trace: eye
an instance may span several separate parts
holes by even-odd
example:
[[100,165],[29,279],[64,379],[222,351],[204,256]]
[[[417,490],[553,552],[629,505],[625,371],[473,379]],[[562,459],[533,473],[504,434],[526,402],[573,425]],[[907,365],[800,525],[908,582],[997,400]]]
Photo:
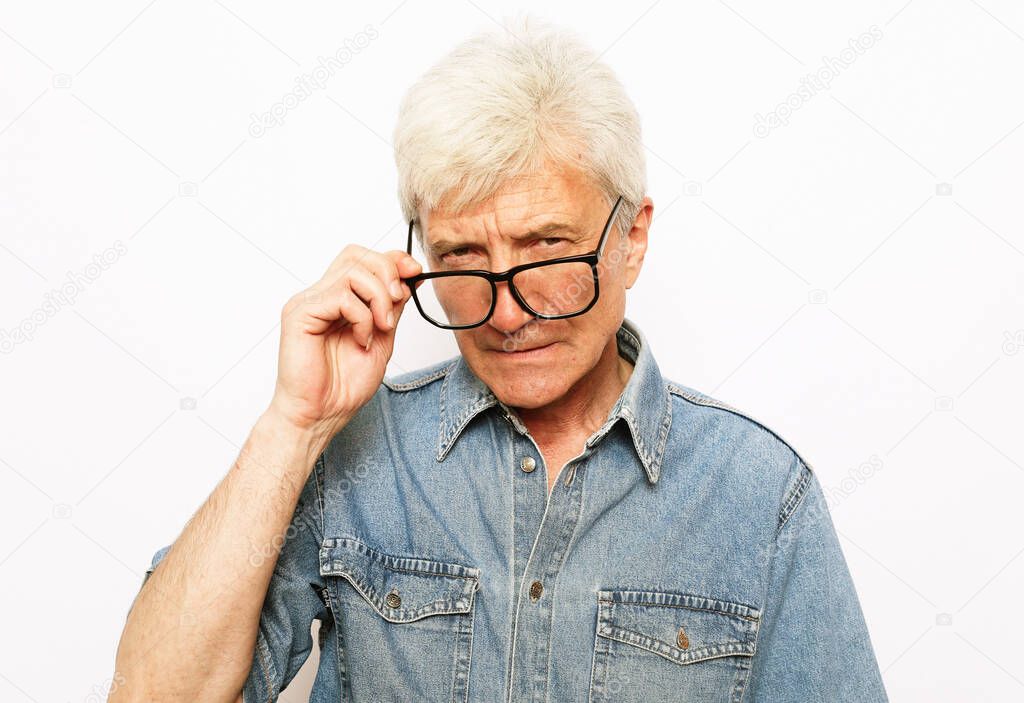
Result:
[[467,255],[469,252],[469,247],[463,246],[454,248],[442,254],[442,258],[446,257],[451,256],[457,257]]
[[563,241],[565,241],[561,238],[555,237],[547,237],[538,241],[544,242],[546,246],[551,247],[549,246],[554,246]]

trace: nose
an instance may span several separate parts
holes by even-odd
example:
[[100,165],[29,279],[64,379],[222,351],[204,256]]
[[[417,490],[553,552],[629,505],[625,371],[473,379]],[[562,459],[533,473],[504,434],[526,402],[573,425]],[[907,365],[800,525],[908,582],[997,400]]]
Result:
[[488,323],[493,328],[504,334],[513,333],[534,317],[520,306],[513,296],[507,282],[496,283],[496,297],[494,311]]

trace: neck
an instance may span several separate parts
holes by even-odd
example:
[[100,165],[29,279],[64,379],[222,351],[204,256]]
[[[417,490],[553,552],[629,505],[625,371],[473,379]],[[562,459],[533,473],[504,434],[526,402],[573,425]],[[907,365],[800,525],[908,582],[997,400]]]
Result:
[[623,391],[633,370],[633,365],[618,354],[617,338],[613,335],[596,365],[586,374],[562,397],[543,407],[530,409],[516,408],[517,413],[539,444],[561,444],[571,437],[588,437],[604,423],[612,407]]

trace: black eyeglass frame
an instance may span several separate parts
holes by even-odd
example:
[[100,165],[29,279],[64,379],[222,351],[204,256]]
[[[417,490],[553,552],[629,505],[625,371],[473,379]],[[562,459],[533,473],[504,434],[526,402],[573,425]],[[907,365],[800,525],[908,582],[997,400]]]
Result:
[[[550,259],[518,265],[501,272],[494,272],[477,269],[450,271],[426,272],[414,276],[400,279],[411,289],[413,299],[422,317],[435,326],[444,329],[457,330],[474,328],[484,324],[492,317],[497,301],[497,283],[508,282],[510,292],[521,308],[537,318],[549,320],[569,318],[584,314],[596,304],[599,296],[599,282],[597,266],[603,253],[607,237],[612,228],[616,216],[623,202],[623,197],[619,195],[605,224],[597,247],[588,253]],[[537,312],[528,305],[517,289],[512,279],[517,274],[525,270],[545,266],[568,263],[585,263],[590,265],[594,284],[594,295],[590,303],[581,310],[570,313],[551,315]],[[424,311],[416,292],[416,284],[427,279],[466,275],[482,278],[488,281],[491,288],[491,302],[490,309],[480,322],[467,325],[454,325],[437,322]],[[412,256],[412,244],[415,219],[409,221],[407,253]]]

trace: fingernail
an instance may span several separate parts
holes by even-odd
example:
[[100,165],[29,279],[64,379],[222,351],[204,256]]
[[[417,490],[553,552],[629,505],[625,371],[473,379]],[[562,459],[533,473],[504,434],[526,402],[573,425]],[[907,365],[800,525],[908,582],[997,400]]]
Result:
[[368,338],[368,340],[365,346],[365,350],[368,352],[370,348],[372,341],[372,333]]
[[394,315],[392,311],[387,312],[387,317],[386,319],[388,327],[390,328],[394,327]]
[[390,290],[393,296],[397,298],[401,298],[404,294],[401,284],[397,281],[393,280],[390,285]]

